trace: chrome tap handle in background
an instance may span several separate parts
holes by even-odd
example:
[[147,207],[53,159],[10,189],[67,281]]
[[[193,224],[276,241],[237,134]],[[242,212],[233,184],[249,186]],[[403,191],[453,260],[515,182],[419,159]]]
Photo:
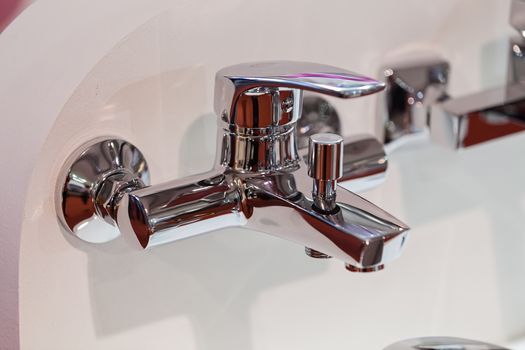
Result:
[[383,98],[379,98],[378,115],[378,125],[380,129],[378,133],[386,144],[408,135],[424,132],[428,125],[429,121],[430,106],[446,97],[449,71],[449,63],[441,58],[429,56],[416,61],[405,61],[401,63],[388,65],[382,70],[386,83],[386,92]]
[[[374,136],[365,134],[351,135],[343,137],[343,166],[342,176],[339,181],[343,187],[354,192],[362,192],[378,186],[384,181],[388,165],[384,144]],[[301,116],[297,123],[297,143],[299,155],[307,162],[308,158],[308,146],[311,136],[321,133],[341,134],[341,121],[338,112],[330,102],[317,94],[305,94]]]
[[[465,148],[525,130],[524,106],[525,102],[525,85],[522,81],[525,76],[525,69],[517,71],[515,66],[513,74],[519,74],[506,85],[459,97],[449,96],[446,91],[449,72],[449,63],[439,58],[428,57],[418,61],[406,62],[401,66],[386,69],[387,83],[385,98],[380,99],[380,105],[378,109],[378,123],[381,127],[385,143],[397,140],[407,140],[406,135],[417,135],[421,131],[428,130],[432,141],[450,148]],[[401,145],[400,141],[392,144]],[[417,128],[422,125],[425,129]],[[523,58],[519,58],[523,64]]]
[[510,49],[508,71],[508,78],[509,82],[514,83],[523,82],[525,79],[525,0],[513,0],[511,3],[510,20],[510,24],[517,31],[518,35],[510,39]]

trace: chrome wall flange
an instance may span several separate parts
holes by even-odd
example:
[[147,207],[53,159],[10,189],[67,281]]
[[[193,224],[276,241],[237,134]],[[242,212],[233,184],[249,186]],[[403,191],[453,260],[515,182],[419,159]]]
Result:
[[69,157],[61,171],[57,185],[57,211],[60,222],[70,233],[87,242],[94,243],[102,243],[112,240],[120,235],[116,220],[119,202],[124,193],[150,185],[148,165],[142,153],[132,144],[124,140],[113,138],[98,138],[81,146]]

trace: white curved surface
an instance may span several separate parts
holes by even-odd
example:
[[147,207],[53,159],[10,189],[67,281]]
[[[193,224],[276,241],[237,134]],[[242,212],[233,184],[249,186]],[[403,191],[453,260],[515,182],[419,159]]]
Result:
[[[0,57],[0,73],[2,80],[0,86],[2,125],[0,129],[0,146],[3,150],[2,165],[7,171],[3,173],[0,188],[2,195],[1,225],[2,243],[0,250],[2,285],[0,297],[0,314],[3,327],[0,327],[0,338],[6,347],[14,349],[18,347],[18,278],[19,240],[29,179],[44,142],[57,116],[72,92],[89,70],[122,38],[150,17],[158,13],[168,2],[151,2],[129,1],[113,2],[113,6],[106,6],[100,1],[98,10],[93,1],[78,1],[65,3],[61,1],[43,0],[30,5],[0,36],[0,46],[2,50]],[[121,8],[129,9],[125,18],[121,16]]]
[[[17,348],[18,262],[20,257],[20,322],[22,349],[65,349],[164,348],[168,343],[183,348],[248,348],[259,349],[297,347],[298,338],[302,348],[370,346],[376,348],[404,337],[439,332],[502,341],[520,330],[522,320],[508,310],[521,309],[515,298],[498,296],[498,279],[511,278],[496,272],[499,265],[495,263],[491,243],[498,228],[486,220],[486,207],[505,217],[507,207],[496,208],[471,205],[478,188],[472,188],[464,201],[456,203],[459,213],[453,216],[444,206],[440,220],[414,205],[426,192],[438,196],[449,188],[435,187],[435,173],[418,173],[411,158],[392,159],[393,174],[383,188],[369,195],[374,201],[411,222],[420,232],[405,256],[389,270],[373,275],[349,275],[337,264],[306,261],[297,247],[263,236],[237,230],[160,248],[151,253],[133,252],[120,242],[104,247],[85,246],[63,234],[58,227],[51,203],[57,171],[70,150],[91,137],[109,133],[124,137],[140,146],[147,155],[155,182],[205,169],[214,150],[211,98],[214,71],[223,66],[243,61],[281,58],[320,61],[374,75],[386,53],[412,46],[435,47],[453,62],[451,93],[467,92],[504,81],[505,41],[508,6],[499,0],[483,2],[450,0],[432,4],[415,1],[368,3],[358,2],[263,2],[248,6],[240,1],[213,2],[116,0],[111,2],[40,0],[31,6],[0,36],[0,105],[3,125],[0,136],[3,158],[2,192],[0,266],[2,281],[0,304],[0,343],[9,350]],[[338,109],[349,116],[344,125],[346,133],[373,131],[373,99],[345,103],[333,101]],[[432,167],[451,166],[449,157],[432,148],[409,154]],[[466,156],[447,172],[446,180],[471,182],[460,163],[472,158]],[[518,137],[495,149],[493,156],[512,153],[524,141]],[[481,302],[491,306],[484,311],[502,322],[486,323],[478,317],[466,317],[477,312]],[[446,286],[458,284],[479,296],[473,299],[447,291]],[[455,232],[472,227],[461,245],[454,246]],[[362,31],[349,31],[347,27],[365,28],[373,16],[375,21],[363,41]],[[522,198],[509,185],[501,201]],[[471,240],[479,240],[476,255],[463,254]],[[456,270],[451,262],[462,262],[464,270]],[[515,233],[515,221],[504,226]],[[473,163],[466,172],[484,167]],[[354,331],[373,329],[374,335]],[[504,244],[512,244],[516,237],[508,237]],[[428,250],[430,243],[444,250]],[[282,14],[287,14],[285,36]],[[491,177],[477,184],[490,185]],[[464,274],[468,267],[477,274]],[[465,26],[466,15],[473,21]],[[318,16],[326,10],[331,16]]]

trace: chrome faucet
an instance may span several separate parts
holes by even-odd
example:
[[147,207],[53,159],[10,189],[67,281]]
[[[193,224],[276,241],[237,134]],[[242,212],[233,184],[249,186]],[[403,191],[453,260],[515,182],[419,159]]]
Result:
[[520,35],[511,39],[509,56],[508,79],[506,85],[489,89],[465,96],[451,97],[446,92],[449,72],[449,62],[437,57],[421,59],[398,66],[390,66],[384,71],[387,79],[387,92],[378,109],[378,125],[385,127],[378,132],[385,135],[384,141],[389,142],[406,135],[428,131],[433,141],[451,148],[465,148],[525,130],[525,0],[512,0],[510,22]]
[[433,107],[431,115],[432,138],[439,143],[456,148],[468,147],[519,132],[525,131],[525,70],[523,50],[525,43],[525,0],[513,0],[511,4],[510,23],[516,30],[518,34],[518,38],[511,38],[507,82],[504,86],[489,89],[465,96],[449,99]]
[[296,242],[306,247],[306,253],[313,258],[335,257],[345,262],[348,270],[365,272],[382,269],[385,263],[397,257],[403,248],[408,228],[404,223],[354,193],[337,186],[338,181],[354,169],[343,161],[343,140],[339,135],[326,133],[311,135],[307,153],[297,152],[296,125],[301,112],[303,89],[343,98],[359,97],[380,91],[385,86],[378,81],[334,67],[310,63],[277,61],[236,65],[222,69],[216,74],[214,107],[219,120],[218,135],[218,151],[214,167],[209,172],[149,187],[149,173],[145,159],[137,148],[124,140],[112,139],[97,139],[78,149],[69,159],[59,180],[58,201],[58,215],[65,228],[78,237],[91,242],[103,242],[116,237],[120,230],[125,237],[136,237],[143,249],[227,227],[241,226]]
[[386,83],[386,91],[383,98],[378,99],[379,103],[377,111],[377,116],[379,129],[378,134],[385,144],[398,140],[403,137],[428,132],[430,121],[430,110],[431,106],[447,97],[446,93],[450,66],[448,62],[433,55],[429,55],[415,60],[405,60],[401,63],[387,65],[381,71]]

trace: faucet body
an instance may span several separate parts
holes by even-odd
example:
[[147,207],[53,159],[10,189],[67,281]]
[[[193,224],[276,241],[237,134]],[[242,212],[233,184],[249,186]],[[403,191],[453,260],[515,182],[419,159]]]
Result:
[[219,165],[207,173],[148,187],[131,192],[122,199],[118,220],[119,226],[131,228],[144,248],[186,238],[222,228],[239,226],[266,233],[292,241],[346,262],[349,269],[373,271],[382,268],[384,263],[395,258],[401,253],[408,227],[394,217],[357,195],[341,187],[337,187],[337,202],[338,210],[332,213],[325,213],[315,210],[312,192],[312,179],[307,175],[306,164],[301,160],[295,167],[266,174],[234,172]]
[[[384,86],[375,80],[333,67],[308,63],[280,61],[238,65],[226,68],[216,73],[215,108],[218,118],[217,155],[215,163],[210,172],[147,187],[142,175],[147,166],[140,152],[124,141],[112,140],[97,143],[83,152],[69,168],[65,186],[61,188],[61,218],[66,227],[79,237],[83,221],[74,218],[75,198],[87,194],[94,198],[95,212],[129,237],[135,237],[144,248],[182,239],[226,227],[241,226],[296,242],[306,247],[307,254],[314,257],[338,257],[351,271],[375,271],[399,255],[404,244],[408,227],[397,219],[354,193],[337,186],[337,179],[351,178],[354,167],[344,159],[342,151],[357,144],[344,145],[344,140],[335,134],[320,134],[311,137],[308,155],[297,150],[296,127],[301,111],[303,90],[310,90],[343,98],[357,97],[380,91]],[[85,168],[94,157],[89,152],[109,154],[112,161],[104,161],[108,165],[102,181],[90,179],[91,187],[78,189],[78,178],[93,177]],[[357,166],[356,177],[367,177],[376,172],[384,171],[383,161],[370,162],[375,156],[367,156],[364,165]],[[84,165],[82,176],[77,173],[78,163]],[[135,164],[127,169],[118,164]],[[351,157],[356,165],[361,160],[355,157]],[[361,138],[360,145],[370,145]],[[100,148],[109,150],[100,153]]]

